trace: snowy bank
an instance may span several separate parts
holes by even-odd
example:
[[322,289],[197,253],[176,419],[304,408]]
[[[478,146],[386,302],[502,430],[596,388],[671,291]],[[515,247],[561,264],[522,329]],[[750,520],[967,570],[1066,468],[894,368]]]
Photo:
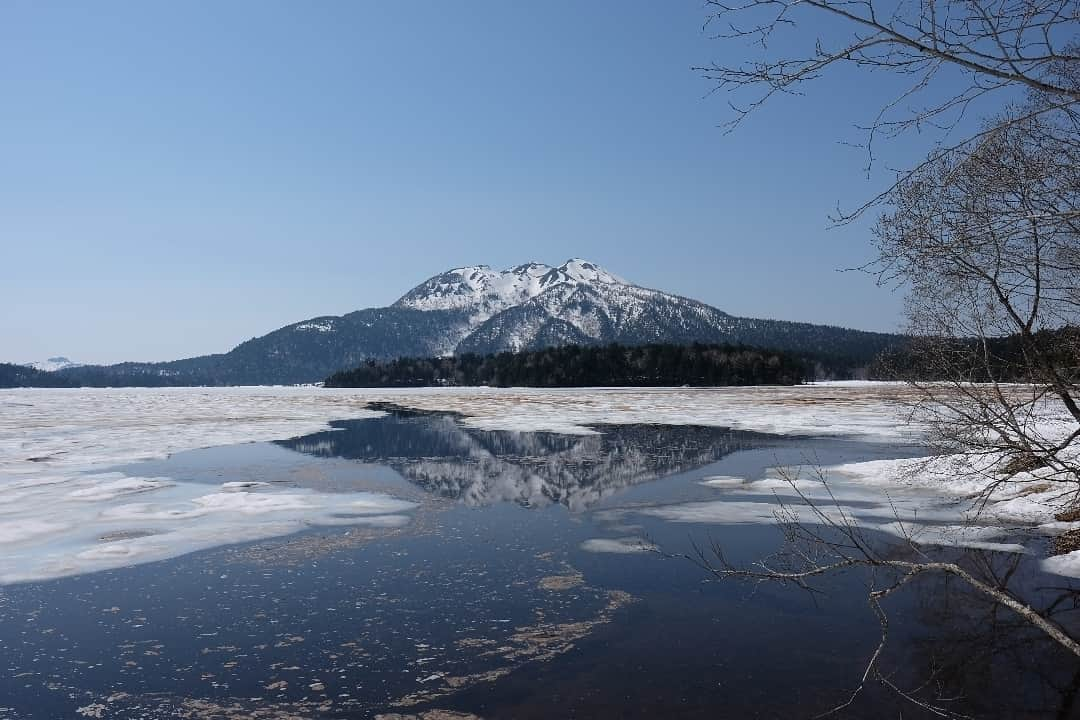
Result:
[[141,477],[106,471],[109,467],[201,447],[283,438],[327,429],[329,420],[378,415],[356,400],[323,395],[311,388],[64,390],[0,390],[0,584],[47,579],[155,561],[218,546],[282,536],[313,526],[350,525],[393,527],[406,523],[413,504],[374,493],[331,494],[292,488],[282,489],[259,483],[226,482],[219,486],[160,477]]

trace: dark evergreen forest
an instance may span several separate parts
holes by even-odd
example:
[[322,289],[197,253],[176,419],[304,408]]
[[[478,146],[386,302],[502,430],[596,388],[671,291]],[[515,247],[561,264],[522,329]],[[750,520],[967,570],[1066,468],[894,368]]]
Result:
[[603,346],[567,346],[515,353],[508,352],[489,355],[467,354],[437,358],[403,358],[387,361],[370,360],[358,367],[333,374],[326,381],[327,387],[421,387],[441,385],[464,386],[593,387],[616,386],[710,386],[767,384],[790,385],[813,379],[817,362],[795,354],[734,345],[688,345],[654,344],[635,346],[612,345]]
[[53,372],[45,372],[26,366],[7,363],[0,363],[0,388],[29,387],[77,387],[79,383]]
[[[981,340],[970,338],[949,339],[937,338],[912,338],[908,344],[881,353],[868,367],[868,375],[876,379],[921,381],[948,380],[982,383],[989,382],[1031,382],[1040,379],[1032,377],[1033,365],[1031,359],[1025,356],[1024,345],[1020,337],[1014,335]],[[1032,342],[1042,349],[1044,356],[1049,358],[1055,372],[1064,380],[1075,382],[1080,378],[1080,327],[1067,326],[1062,328],[1033,332]],[[1046,373],[1046,368],[1037,368],[1038,372]]]

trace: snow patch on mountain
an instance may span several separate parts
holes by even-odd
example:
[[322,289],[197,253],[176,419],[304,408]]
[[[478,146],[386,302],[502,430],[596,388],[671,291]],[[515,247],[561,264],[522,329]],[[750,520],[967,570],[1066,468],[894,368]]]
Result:
[[522,302],[538,294],[544,289],[541,279],[551,270],[549,266],[537,263],[531,263],[502,271],[495,271],[486,265],[470,266],[453,269],[429,279],[412,290],[397,301],[394,306],[426,311],[435,310],[464,310],[475,316],[489,317],[500,310]]
[[[875,355],[901,341],[897,336],[801,323],[733,317],[712,306],[685,297],[633,284],[590,261],[574,258],[555,268],[535,261],[499,271],[484,265],[459,267],[429,278],[388,307],[362,309],[339,316],[318,316],[294,323],[239,344],[227,353],[162,363],[129,363],[105,369],[104,375],[117,385],[141,383],[164,376],[181,385],[312,383],[367,361],[409,357],[441,357],[469,352],[482,354],[572,345],[687,343],[739,344],[797,352],[825,353],[865,364]],[[34,362],[33,367],[52,370],[76,365],[65,358],[52,358],[49,365]],[[73,371],[74,381],[90,376],[99,383],[101,373]]]
[[334,330],[334,324],[335,318],[328,317],[315,320],[304,322],[294,326],[295,330],[303,331],[330,332]]
[[67,368],[76,367],[80,367],[83,363],[76,363],[63,356],[51,357],[44,361],[35,361],[24,364],[39,371],[51,372]]
[[690,299],[614,280],[601,279],[595,282],[562,282],[519,305],[507,309],[486,320],[458,346],[458,351],[483,353],[535,349],[551,345],[658,342],[725,341],[732,329],[733,319],[719,310]]
[[468,313],[473,324],[477,325],[503,310],[521,305],[556,288],[605,285],[630,285],[625,280],[595,264],[581,259],[571,259],[557,268],[535,261],[500,271],[493,270],[487,265],[468,266],[453,269],[429,279],[404,295],[393,305],[419,310],[461,310]]
[[635,285],[590,261],[574,258],[555,268],[535,261],[497,272],[485,265],[456,268],[423,282],[396,302],[395,306],[419,310],[451,310],[463,312],[468,320],[459,337],[456,352],[480,352],[517,351],[554,345],[655,341],[719,340],[731,330],[730,316],[700,302]]

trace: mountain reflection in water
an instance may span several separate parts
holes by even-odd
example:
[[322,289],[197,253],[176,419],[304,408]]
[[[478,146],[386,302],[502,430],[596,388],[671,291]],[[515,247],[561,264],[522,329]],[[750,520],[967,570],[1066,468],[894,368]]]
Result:
[[704,426],[636,425],[592,426],[598,434],[572,435],[547,432],[519,432],[480,430],[463,426],[455,415],[412,412],[394,406],[378,406],[389,413],[384,417],[332,422],[334,430],[278,442],[281,447],[320,457],[340,457],[388,466],[425,491],[472,505],[513,502],[526,506],[561,504],[576,513],[624,488],[705,466],[737,451],[776,444],[776,436]]

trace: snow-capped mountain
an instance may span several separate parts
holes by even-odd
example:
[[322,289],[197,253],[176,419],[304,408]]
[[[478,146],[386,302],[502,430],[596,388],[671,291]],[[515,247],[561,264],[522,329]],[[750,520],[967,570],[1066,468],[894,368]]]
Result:
[[80,367],[83,364],[74,362],[63,356],[51,357],[44,361],[38,361],[25,363],[26,366],[45,372],[51,372],[68,368]]
[[557,268],[540,263],[532,262],[501,271],[494,271],[488,265],[471,266],[453,269],[429,279],[404,295],[393,306],[426,311],[433,310],[455,310],[465,312],[473,323],[479,323],[504,310],[520,305],[557,287],[603,286],[629,283],[594,264],[580,259],[572,259]]
[[779,350],[825,353],[865,362],[898,340],[897,336],[802,323],[739,318],[696,300],[632,284],[592,262],[574,258],[556,267],[534,262],[499,271],[483,265],[455,268],[425,280],[389,307],[360,310],[340,316],[322,316],[297,322],[240,344],[228,353],[160,363],[123,363],[111,366],[66,367],[55,372],[77,383],[115,385],[268,384],[317,382],[336,371],[354,367],[366,361],[406,357],[428,357],[467,352],[484,353],[530,349],[569,344],[738,343]]
[[729,327],[729,316],[702,303],[634,285],[594,263],[580,259],[572,259],[557,267],[533,262],[498,272],[484,265],[457,268],[431,278],[404,295],[393,306],[426,311],[439,310],[460,312],[467,318],[454,347],[455,351],[486,352],[510,351],[573,343],[675,341],[684,338],[706,340]]

